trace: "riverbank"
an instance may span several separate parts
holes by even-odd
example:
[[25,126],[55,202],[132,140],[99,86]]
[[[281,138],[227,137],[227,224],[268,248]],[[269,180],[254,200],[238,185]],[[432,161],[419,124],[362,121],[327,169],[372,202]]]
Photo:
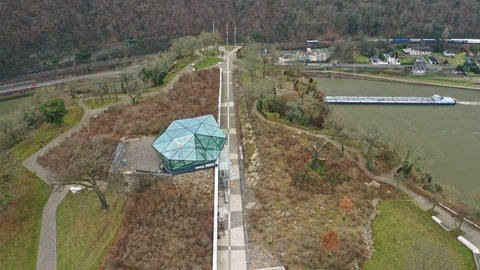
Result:
[[442,87],[455,88],[469,90],[473,90],[480,91],[480,78],[476,77],[474,78],[478,81],[478,85],[474,86],[466,85],[459,85],[455,84],[439,83],[426,81],[412,80],[409,78],[402,78],[372,75],[340,71],[334,71],[330,70],[322,71],[304,71],[303,74],[312,77],[336,78],[360,79],[365,80],[380,81],[402,83],[406,83],[414,85],[424,85]]
[[[444,222],[451,228],[459,227],[459,216],[447,211],[442,207],[436,206],[435,212],[431,212],[432,204],[430,200],[408,187],[408,185],[402,181],[398,182],[400,177],[397,173],[400,165],[388,171],[383,172],[378,175],[373,174],[365,167],[366,161],[358,149],[348,146],[343,146],[345,149],[345,159],[355,163],[361,171],[367,175],[370,180],[375,180],[378,187],[382,186],[386,189],[388,194],[397,194],[394,187],[410,198],[410,200],[405,200],[401,198],[386,198],[382,200],[388,204],[404,206],[405,202],[411,205],[416,205],[419,209],[404,208],[411,212],[413,209],[416,214],[409,213],[407,221],[409,225],[414,224],[416,228],[420,228],[425,231],[423,240],[427,239],[431,242],[440,239],[440,234],[448,240],[443,240],[442,245],[454,246],[460,250],[459,254],[462,254],[462,261],[469,260],[470,253],[459,247],[456,237],[459,230],[444,234],[443,229],[430,220],[431,213]],[[392,239],[396,239],[395,247],[381,248],[377,247],[379,254],[371,260],[375,261],[374,265],[380,264],[387,258],[391,264],[392,257],[389,257],[388,253],[394,254],[396,263],[400,262],[402,257],[407,255],[391,251],[400,251],[410,250],[410,246],[420,230],[412,230],[408,226],[406,232],[396,231],[392,234],[384,234],[384,228],[380,233],[384,240],[390,243]],[[342,145],[333,138],[327,135],[300,128],[269,118],[258,110],[254,109],[255,115],[258,120],[275,126],[275,130],[279,130],[281,126],[303,136],[301,137],[313,136],[317,137],[320,141],[324,141],[323,145],[329,144],[339,151],[342,149]],[[476,245],[480,245],[480,231],[475,228],[472,224],[464,222],[461,228],[465,236],[470,241]],[[400,241],[396,240],[398,235],[409,233],[405,240]],[[387,218],[387,223],[391,222],[391,215],[382,212],[383,219]],[[400,220],[405,220],[405,215],[397,212],[396,218],[400,218]],[[472,269],[473,258],[471,262],[465,269]],[[323,150],[322,154],[327,157],[327,150]],[[301,226],[301,223],[297,221],[296,226]],[[378,269],[373,267],[370,264],[369,269]],[[381,192],[377,192],[376,196],[380,196]],[[443,246],[442,252],[448,248]],[[350,186],[355,182],[349,182]],[[356,193],[361,193],[358,189]],[[409,219],[414,217],[414,221]],[[312,200],[313,196],[308,199]]]

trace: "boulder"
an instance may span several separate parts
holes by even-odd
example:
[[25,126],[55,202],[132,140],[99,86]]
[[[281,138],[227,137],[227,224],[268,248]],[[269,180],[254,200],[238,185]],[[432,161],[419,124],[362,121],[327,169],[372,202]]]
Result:
[[245,207],[247,208],[245,209],[250,209],[255,207],[256,203],[254,202],[249,202]]
[[252,154],[251,158],[252,162],[256,160],[258,156],[258,152],[256,150],[254,154]]
[[372,187],[377,189],[380,188],[381,184],[375,180],[373,180],[369,183],[366,183],[367,186]]

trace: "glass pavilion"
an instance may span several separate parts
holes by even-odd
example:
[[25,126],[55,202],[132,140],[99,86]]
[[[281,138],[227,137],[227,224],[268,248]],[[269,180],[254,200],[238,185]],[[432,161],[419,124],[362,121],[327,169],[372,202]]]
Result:
[[170,124],[151,145],[159,155],[162,161],[164,169],[170,173],[176,174],[213,167],[215,166],[215,162],[224,145],[226,140],[226,136],[220,128],[212,115],[199,116],[199,117],[185,119],[173,120]]

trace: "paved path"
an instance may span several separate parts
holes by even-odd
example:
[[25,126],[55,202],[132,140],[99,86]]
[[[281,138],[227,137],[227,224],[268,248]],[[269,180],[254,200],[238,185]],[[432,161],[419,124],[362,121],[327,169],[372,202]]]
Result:
[[50,196],[45,207],[43,212],[41,228],[40,235],[40,240],[37,259],[37,270],[57,269],[56,237],[56,211],[57,207],[63,199],[68,192],[68,188],[66,187],[59,191],[54,191]]
[[40,239],[37,260],[37,270],[53,270],[57,269],[56,238],[56,211],[57,207],[63,199],[68,191],[68,186],[59,190],[54,178],[50,175],[48,171],[37,162],[37,158],[45,154],[53,148],[59,145],[67,138],[88,124],[92,116],[101,112],[103,109],[91,110],[82,105],[84,109],[84,113],[79,123],[75,126],[60,135],[48,144],[23,161],[21,164],[47,184],[52,186],[53,190],[43,211],[42,222],[40,233]]
[[[56,210],[68,191],[68,186],[58,190],[55,180],[46,169],[37,162],[38,157],[42,156],[52,149],[59,145],[74,133],[79,131],[84,127],[88,125],[92,117],[103,112],[103,108],[94,109],[88,108],[84,102],[77,102],[83,108],[84,113],[79,123],[67,131],[63,133],[22,162],[23,166],[47,184],[52,186],[53,190],[47,202],[43,211],[39,245],[37,260],[37,270],[57,270],[56,235]],[[172,88],[174,84],[182,74],[189,72],[188,66],[176,74],[176,76],[167,84],[163,87],[161,91],[167,91]],[[126,98],[115,104],[125,104],[130,102],[130,99]],[[145,94],[144,96],[150,96],[158,94],[159,90]],[[102,73],[109,77],[112,73]],[[81,79],[85,76],[80,76],[76,79]],[[69,80],[75,80],[70,77]]]
[[240,173],[239,152],[239,143],[237,140],[235,107],[232,78],[233,60],[236,50],[228,52],[225,52],[226,56],[226,61],[222,64],[223,76],[224,80],[222,85],[220,123],[221,127],[227,134],[227,141],[224,150],[228,156],[230,172],[226,186],[221,189],[225,195],[219,203],[219,207],[227,210],[228,215],[220,225],[219,239],[217,243],[217,254],[218,252],[217,266],[219,270],[225,270],[229,269],[240,270],[247,270],[246,245],[246,241],[244,217]]

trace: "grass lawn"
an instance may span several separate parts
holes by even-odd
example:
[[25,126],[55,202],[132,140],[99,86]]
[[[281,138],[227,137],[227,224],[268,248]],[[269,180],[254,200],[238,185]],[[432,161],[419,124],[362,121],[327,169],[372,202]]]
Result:
[[50,187],[33,175],[18,162],[10,168],[13,177],[8,183],[10,186],[10,191],[14,198],[7,213],[0,216],[0,269],[35,269],[36,265],[39,239],[39,234],[43,209],[50,194]]
[[441,74],[441,75],[437,74],[434,72],[427,72],[427,74],[422,76],[410,75],[406,77],[410,80],[414,81],[430,83],[439,84],[449,85],[463,87],[470,87],[474,88],[476,86],[475,81],[476,80],[468,80],[461,77],[450,75]]
[[452,58],[447,58],[447,59],[450,64],[451,65],[455,66],[462,65],[466,62],[466,53],[464,52],[457,54]]
[[[47,144],[55,138],[62,133],[62,129],[57,127],[52,124],[45,123],[37,129],[30,132],[29,139],[23,141],[18,144],[13,148],[13,152],[16,158],[23,160],[27,158],[38,150],[42,147]],[[63,130],[67,130],[76,125],[80,120],[83,114],[83,110],[78,104],[74,103],[74,104],[68,106],[68,112],[64,119],[64,123]]]
[[402,65],[413,65],[413,64],[415,61],[412,57],[408,56],[407,57],[399,59],[399,61],[401,64]]
[[[382,214],[374,220],[373,227],[373,235],[376,251],[372,259],[366,262],[363,269],[406,269],[412,266],[412,261],[420,258],[424,258],[430,254],[436,254],[433,250],[438,248],[442,251],[439,256],[431,259],[436,260],[442,260],[441,256],[449,256],[449,259],[460,269],[475,269],[475,264],[471,251],[466,248],[456,239],[456,235],[452,232],[447,232],[433,222],[429,212],[424,212],[410,201],[384,201],[377,205]],[[415,250],[413,246],[423,244],[418,241],[432,243],[431,250]],[[419,255],[415,258],[412,254]]]
[[164,83],[161,85],[154,88],[159,89],[168,84],[177,74],[180,71],[184,68],[189,64],[191,63],[191,60],[189,59],[184,59],[177,63],[174,68],[170,70],[164,79]]
[[114,240],[121,225],[125,204],[127,199],[126,195],[118,193],[107,193],[107,200],[110,206],[110,210],[101,210],[99,202],[95,194],[84,191],[76,195],[69,193],[57,210],[57,245],[58,269],[73,269],[77,270],[86,269],[96,269],[103,261],[103,259],[109,247]]
[[216,57],[211,56],[207,56],[199,61],[195,66],[196,69],[201,69],[209,67],[217,64],[218,63],[223,61],[223,59]]
[[[21,161],[29,156],[39,149],[42,143],[45,144],[52,140],[61,133],[62,130],[50,124],[44,124],[39,129],[35,130],[30,133],[30,139],[23,141],[15,146],[7,159],[10,164],[0,164],[0,171],[4,172],[8,171],[12,174],[12,178],[7,183],[10,193],[14,198],[7,213],[0,217],[0,269],[35,269],[36,265],[41,224],[43,209],[47,201],[50,194],[51,188],[32,174],[22,166]],[[64,119],[65,123],[64,130],[68,129],[78,123],[84,111],[79,106],[75,104],[68,108],[69,112]]]
[[370,63],[370,61],[369,57],[361,55],[358,55],[355,59],[355,63]]
[[118,95],[118,100],[116,100],[112,98],[105,97],[103,100],[103,102],[98,98],[94,98],[88,99],[86,103],[89,108],[94,109],[106,107],[110,105],[115,104],[121,101],[125,98],[126,98],[126,95],[122,94]]

